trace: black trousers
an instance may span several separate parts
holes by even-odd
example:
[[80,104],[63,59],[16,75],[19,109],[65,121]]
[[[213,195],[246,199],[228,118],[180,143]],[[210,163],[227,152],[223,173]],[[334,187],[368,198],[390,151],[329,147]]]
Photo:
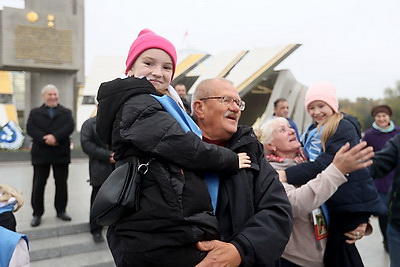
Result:
[[[147,266],[156,267],[192,267],[199,263],[208,254],[197,249],[195,243],[188,245],[188,244],[180,246],[167,246],[148,251],[145,251],[145,248],[135,248],[136,252],[132,251],[130,239],[135,239],[131,236],[121,235],[115,229],[115,225],[108,227],[107,235],[107,239],[110,250],[114,259],[115,265],[118,267],[149,267]],[[150,240],[150,242],[159,242],[159,235],[154,233],[154,239]]]
[[[96,223],[94,219],[90,218],[90,230],[92,234],[99,233],[101,233],[103,228],[104,227]],[[92,207],[94,201],[101,186],[92,186],[92,189],[90,203],[90,207]]]
[[50,167],[52,167],[55,184],[55,195],[54,204],[57,214],[60,213],[65,212],[68,198],[67,185],[68,172],[69,162],[64,164],[37,164],[33,165],[34,170],[33,181],[32,193],[31,198],[31,202],[33,210],[33,216],[42,216],[44,213],[44,194],[45,188],[50,172]]

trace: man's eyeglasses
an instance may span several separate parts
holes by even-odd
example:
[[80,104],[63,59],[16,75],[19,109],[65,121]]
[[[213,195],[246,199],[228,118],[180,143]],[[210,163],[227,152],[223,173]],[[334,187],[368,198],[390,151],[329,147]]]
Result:
[[243,100],[239,99],[235,99],[229,96],[224,96],[218,97],[214,96],[216,97],[210,97],[200,98],[199,100],[203,101],[211,99],[216,99],[221,100],[219,101],[225,105],[229,105],[233,102],[239,107],[240,111],[244,111],[245,107],[245,103]]

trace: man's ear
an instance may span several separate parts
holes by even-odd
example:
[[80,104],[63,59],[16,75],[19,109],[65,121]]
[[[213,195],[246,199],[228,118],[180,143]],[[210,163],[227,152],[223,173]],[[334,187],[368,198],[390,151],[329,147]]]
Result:
[[193,107],[193,111],[197,119],[203,119],[204,117],[204,105],[203,101],[197,100],[195,102],[194,100]]

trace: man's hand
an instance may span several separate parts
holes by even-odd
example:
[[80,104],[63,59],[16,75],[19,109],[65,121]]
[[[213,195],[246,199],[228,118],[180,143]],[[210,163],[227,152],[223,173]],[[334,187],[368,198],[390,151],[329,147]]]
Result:
[[207,256],[199,263],[196,267],[227,267],[239,266],[241,262],[241,256],[236,248],[233,244],[220,241],[216,240],[210,241],[204,241],[196,243],[199,250],[208,252]]
[[58,144],[57,140],[54,135],[50,134],[46,134],[48,135],[43,136],[43,139],[46,144],[50,146],[57,146]]
[[248,153],[242,152],[244,153],[238,153],[239,163],[239,169],[245,168],[249,168],[251,166],[251,162],[250,157],[246,154]]
[[364,141],[353,147],[349,150],[350,146],[348,142],[338,150],[333,160],[333,164],[344,174],[348,174],[349,173],[369,166],[373,163],[370,159],[374,156],[373,147],[366,147],[367,143]]

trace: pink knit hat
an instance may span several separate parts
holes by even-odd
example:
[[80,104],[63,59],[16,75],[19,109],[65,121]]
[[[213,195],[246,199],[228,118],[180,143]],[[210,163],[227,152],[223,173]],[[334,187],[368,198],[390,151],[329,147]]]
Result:
[[309,87],[305,95],[305,109],[308,110],[308,105],[315,101],[322,101],[329,105],[334,111],[336,114],[338,111],[339,105],[338,100],[336,96],[336,88],[332,85],[328,83],[324,82],[320,82],[313,85]]
[[152,31],[148,29],[143,29],[139,34],[135,41],[132,44],[130,48],[126,62],[126,69],[125,73],[128,73],[136,59],[146,50],[154,48],[163,50],[170,56],[173,64],[172,80],[174,75],[176,66],[177,56],[176,50],[174,46],[171,42],[164,38],[156,34]]

